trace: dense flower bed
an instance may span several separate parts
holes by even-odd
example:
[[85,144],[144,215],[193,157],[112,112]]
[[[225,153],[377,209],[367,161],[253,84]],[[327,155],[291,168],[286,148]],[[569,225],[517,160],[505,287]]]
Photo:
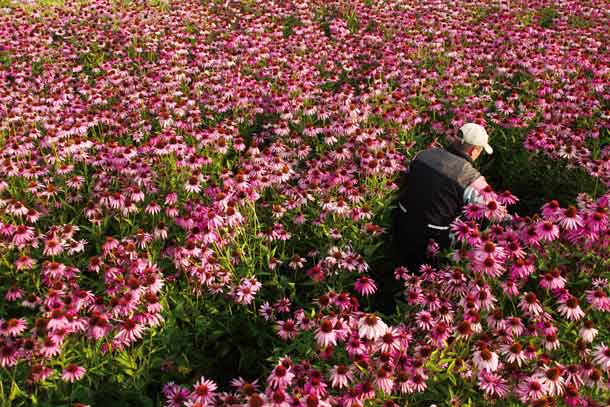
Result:
[[[403,405],[404,401],[480,405],[498,400],[515,404],[588,406],[608,404],[610,357],[609,279],[610,89],[609,13],[603,1],[431,2],[405,1],[208,1],[158,2],[127,1],[0,2],[0,385],[0,400],[20,405],[100,404],[117,397],[121,403],[181,405],[316,406]],[[535,216],[513,216],[512,222],[496,222],[517,199],[509,192],[485,191],[487,205],[466,207],[454,227],[460,243],[452,253],[430,253],[443,258],[439,267],[393,271],[405,290],[399,313],[386,316],[373,312],[377,283],[370,272],[384,262],[380,254],[397,177],[414,153],[428,145],[452,140],[456,128],[470,120],[487,126],[497,152],[522,144],[532,157],[547,157],[554,165],[580,168],[595,180],[595,188],[568,202],[549,201]]]

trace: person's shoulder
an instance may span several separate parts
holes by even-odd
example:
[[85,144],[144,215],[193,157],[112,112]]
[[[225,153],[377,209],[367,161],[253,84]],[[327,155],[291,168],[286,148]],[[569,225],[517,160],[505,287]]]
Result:
[[462,169],[458,178],[458,183],[463,187],[470,185],[474,181],[481,177],[480,172],[476,169],[472,163],[464,159],[464,163]]

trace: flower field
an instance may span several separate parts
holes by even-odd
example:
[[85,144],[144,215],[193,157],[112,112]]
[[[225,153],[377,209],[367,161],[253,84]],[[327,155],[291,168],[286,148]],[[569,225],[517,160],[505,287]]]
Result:
[[[480,406],[606,406],[610,404],[610,8],[605,0],[572,1],[260,0],[29,0],[0,0],[0,406],[245,406],[249,407]],[[411,271],[393,264],[386,250],[392,209],[400,175],[418,150],[451,142],[466,121],[485,125],[495,152],[479,165],[493,188],[484,191],[485,204],[469,204],[452,226],[458,245],[448,253],[429,248],[438,265]],[[403,287],[395,314],[380,313],[381,284]]]

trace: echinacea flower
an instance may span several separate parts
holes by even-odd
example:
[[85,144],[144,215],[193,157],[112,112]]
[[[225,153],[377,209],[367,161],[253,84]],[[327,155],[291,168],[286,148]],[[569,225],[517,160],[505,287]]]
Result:
[[209,404],[214,401],[217,395],[215,391],[217,389],[217,385],[212,381],[202,377],[193,385],[193,389],[189,396],[189,399],[194,402],[203,404],[204,405]]
[[579,332],[579,336],[587,343],[591,343],[597,335],[599,331],[595,328],[594,323],[592,320],[585,320]]
[[556,366],[554,367],[550,367],[535,374],[533,377],[537,378],[544,387],[550,396],[561,396],[564,391],[564,385],[565,381],[561,373],[561,369]]
[[363,275],[357,278],[355,285],[355,289],[360,295],[367,296],[371,295],[375,293],[377,289],[377,287],[373,279],[367,276]]
[[82,367],[75,364],[71,364],[62,370],[61,378],[64,382],[68,382],[72,383],[76,381],[81,380],[84,376],[86,372],[85,368]]
[[286,367],[282,364],[278,364],[272,371],[267,380],[272,389],[282,389],[288,386],[291,382],[295,374],[291,372],[289,368]]
[[482,370],[478,376],[478,386],[484,391],[487,396],[493,397],[497,397],[502,399],[506,397],[509,392],[509,388],[505,379],[501,376],[488,370]]
[[27,321],[23,318],[15,319],[17,318],[12,318],[6,321],[0,320],[0,335],[10,336],[14,337],[18,336],[26,330],[27,326]]
[[371,340],[375,340],[379,338],[384,335],[387,330],[387,325],[376,315],[371,313],[363,316],[359,319],[358,324],[358,331],[360,336]]
[[473,355],[473,361],[477,368],[483,370],[487,370],[491,372],[497,370],[499,361],[498,355],[487,348],[483,348],[475,351]]
[[531,314],[535,316],[540,315],[543,311],[543,309],[539,302],[537,296],[531,292],[527,292],[523,294],[519,303],[519,308],[526,312]]
[[522,364],[528,359],[523,350],[523,346],[517,342],[513,343],[504,345],[501,349],[501,353],[504,357],[507,362],[510,363],[517,364],[520,368]]
[[575,321],[580,319],[584,317],[585,315],[584,311],[580,307],[578,298],[574,297],[575,296],[571,296],[564,300],[559,301],[560,304],[558,308],[559,313],[569,320]]
[[545,386],[541,381],[536,378],[532,377],[528,377],[519,383],[516,390],[516,394],[522,403],[527,403],[538,400],[547,394],[547,391]]
[[11,367],[16,365],[19,359],[19,351],[17,347],[10,343],[0,344],[0,367],[5,368]]
[[607,372],[610,371],[610,346],[608,346],[603,343],[597,345],[593,353],[593,361],[603,370]]
[[350,367],[343,365],[336,365],[331,369],[330,374],[331,386],[336,389],[346,388],[350,383],[353,379],[353,375],[352,370]]
[[592,290],[585,290],[587,301],[590,303],[593,310],[605,312],[610,312],[610,298],[606,292],[600,288]]
[[333,324],[330,320],[325,318],[321,321],[319,326],[316,331],[315,338],[318,344],[323,348],[330,346],[335,346],[337,342]]

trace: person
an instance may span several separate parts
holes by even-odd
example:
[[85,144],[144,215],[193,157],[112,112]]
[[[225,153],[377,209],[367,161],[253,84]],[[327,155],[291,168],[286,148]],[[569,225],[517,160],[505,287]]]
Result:
[[[492,155],[493,150],[489,143],[489,137],[484,127],[474,123],[467,123],[459,129],[459,139],[447,148],[429,148],[418,153],[412,161],[403,179],[399,189],[397,206],[393,211],[391,231],[391,250],[393,254],[395,266],[404,266],[411,272],[418,273],[421,265],[427,262],[427,250],[430,239],[434,239],[441,251],[451,246],[450,225],[460,213],[464,205],[473,202],[483,203],[480,192],[487,186],[486,180],[474,166],[474,162],[483,151]],[[392,313],[395,307],[394,296],[399,288],[392,276],[385,276],[380,282],[381,310]]]
[[417,272],[422,264],[426,261],[427,247],[430,239],[434,239],[441,251],[450,246],[450,225],[461,212],[464,205],[473,202],[484,202],[479,192],[487,186],[486,180],[474,166],[474,162],[484,150],[488,154],[492,154],[493,150],[489,143],[489,137],[484,127],[474,123],[467,123],[459,129],[459,138],[447,148],[432,148],[419,152],[412,161],[403,179],[393,220],[392,240],[398,264],[406,266],[411,272]]

